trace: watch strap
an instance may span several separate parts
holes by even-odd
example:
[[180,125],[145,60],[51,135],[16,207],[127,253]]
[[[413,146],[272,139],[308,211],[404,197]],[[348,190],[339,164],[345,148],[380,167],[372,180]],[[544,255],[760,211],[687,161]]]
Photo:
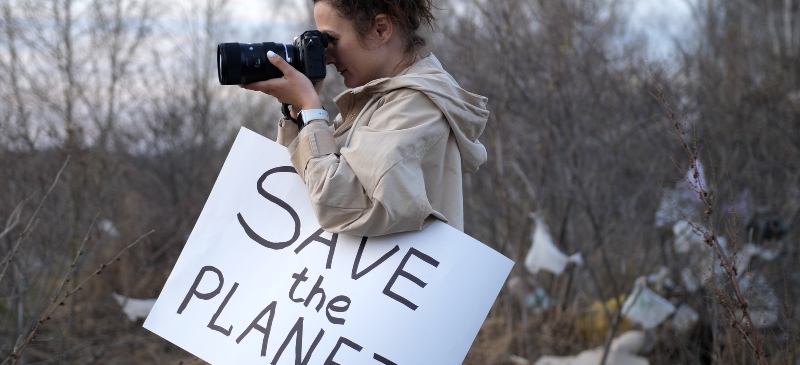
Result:
[[290,121],[298,126],[298,130],[301,130],[304,125],[298,115],[298,118],[293,118],[291,115],[290,109],[290,105],[288,104],[282,104],[282,108],[281,109],[285,119],[289,120]]

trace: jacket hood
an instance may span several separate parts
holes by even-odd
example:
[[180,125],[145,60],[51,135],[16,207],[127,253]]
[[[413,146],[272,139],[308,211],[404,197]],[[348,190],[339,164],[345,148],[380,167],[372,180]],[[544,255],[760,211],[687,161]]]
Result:
[[374,80],[362,86],[348,90],[338,96],[336,99],[362,93],[374,94],[379,93],[386,93],[396,89],[407,88],[423,92],[439,108],[446,118],[457,141],[462,161],[462,171],[467,172],[475,172],[487,159],[487,150],[478,140],[484,129],[488,120],[489,112],[486,108],[487,98],[467,91],[461,88],[451,75],[444,70],[441,64],[434,55],[430,55],[418,61],[395,77]]

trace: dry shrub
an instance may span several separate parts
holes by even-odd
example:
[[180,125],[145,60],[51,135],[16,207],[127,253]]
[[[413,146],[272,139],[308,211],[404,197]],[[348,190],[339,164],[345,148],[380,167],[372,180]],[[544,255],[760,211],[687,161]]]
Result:
[[[538,313],[523,307],[503,288],[464,362],[468,364],[510,364],[512,354],[533,361],[543,355],[569,355],[607,344],[607,337],[623,332],[617,308],[607,304],[593,336],[584,329],[589,306],[630,293],[634,280],[663,266],[671,270],[670,279],[680,284],[679,270],[700,257],[674,253],[671,228],[656,228],[653,217],[663,192],[680,180],[690,163],[673,137],[653,80],[673,104],[674,121],[684,126],[691,147],[706,146],[701,158],[713,183],[710,224],[739,247],[752,240],[781,254],[774,262],[753,261],[749,270],[765,277],[765,285],[745,291],[746,301],[758,301],[769,289],[780,299],[777,325],[758,330],[767,364],[794,363],[798,357],[798,225],[800,214],[800,112],[798,8],[796,1],[699,1],[694,11],[700,31],[696,46],[680,45],[676,59],[647,63],[640,44],[621,41],[624,11],[619,2],[596,0],[543,1],[501,0],[436,4],[444,8],[430,48],[465,89],[490,97],[491,118],[482,138],[490,158],[478,173],[465,177],[466,232],[520,263],[531,245],[531,211],[545,216],[557,246],[566,253],[582,252],[586,264],[557,277],[543,272],[531,277],[520,264],[511,273],[531,278],[552,300],[552,306]],[[80,258],[74,278],[84,278],[144,233],[154,231],[57,310],[26,349],[24,363],[196,363],[193,357],[127,320],[109,294],[113,291],[141,299],[158,295],[199,214],[231,143],[233,126],[245,125],[267,135],[274,135],[275,106],[216,86],[213,79],[213,52],[192,46],[193,55],[174,65],[155,56],[122,71],[125,88],[100,61],[111,59],[112,43],[104,43],[94,64],[87,63],[80,48],[114,27],[68,33],[55,29],[37,35],[35,26],[22,23],[28,2],[3,3],[1,74],[9,81],[0,85],[0,145],[0,225],[22,201],[22,222],[30,218],[68,155],[72,160],[40,211],[35,226],[0,283],[0,358],[6,357],[21,334],[27,334],[61,282],[87,231],[87,254]],[[658,328],[653,348],[644,354],[652,364],[756,363],[709,284],[695,294],[679,291],[663,293],[671,300],[688,304],[700,314],[699,324],[683,335],[666,324]],[[737,209],[738,224],[731,212],[745,188],[751,192],[747,202],[754,208],[767,207],[785,222],[788,231],[783,238],[758,240],[747,226],[749,215]],[[180,40],[214,49],[214,34],[228,34],[223,11],[212,11],[224,2],[208,1],[194,13],[194,31]],[[75,53],[57,55],[60,67],[51,73],[40,72],[48,54],[31,54],[31,64],[18,57],[32,43],[60,45],[60,34],[74,35]],[[9,253],[22,228],[16,227],[0,243],[0,254]],[[686,212],[689,219],[704,218],[703,210]],[[116,233],[100,226],[104,220],[114,225]],[[139,50],[141,54],[159,55],[158,49]]]

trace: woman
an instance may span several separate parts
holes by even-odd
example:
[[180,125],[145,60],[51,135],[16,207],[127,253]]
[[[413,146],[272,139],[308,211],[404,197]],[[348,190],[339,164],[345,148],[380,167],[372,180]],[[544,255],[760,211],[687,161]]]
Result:
[[328,232],[373,236],[422,229],[437,219],[463,231],[462,173],[476,171],[487,158],[485,147],[477,140],[485,126],[489,113],[485,108],[486,98],[462,90],[433,55],[422,57],[418,53],[425,41],[415,32],[423,24],[432,25],[431,0],[313,0],[315,20],[318,30],[329,34],[330,41],[326,51],[326,62],[335,66],[349,89],[334,100],[340,112],[330,127],[316,88],[307,78],[274,53],[268,53],[269,60],[284,73],[285,77],[244,85],[247,89],[261,91],[292,107],[292,111],[302,111],[306,125],[301,130],[286,118],[281,119],[277,141],[289,148],[292,163],[306,184],[319,223]]

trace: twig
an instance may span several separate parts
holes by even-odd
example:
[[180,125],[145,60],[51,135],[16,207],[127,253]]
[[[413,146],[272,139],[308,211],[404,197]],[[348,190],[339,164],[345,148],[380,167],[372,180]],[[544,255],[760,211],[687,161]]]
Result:
[[12,212],[7,221],[4,229],[0,233],[0,239],[1,239],[8,234],[19,224],[21,217],[22,208],[25,203],[28,199],[24,199],[23,201],[19,203],[15,209]]
[[[37,219],[36,218],[44,203],[57,184],[63,171],[64,171],[70,160],[70,156],[68,156],[57,174],[53,183],[42,199],[29,220],[28,223],[14,246],[3,263],[3,267],[0,273],[0,282],[1,282],[13,257],[20,246],[30,235]],[[1,236],[6,234],[5,230]]]
[[[734,262],[730,260],[719,241],[711,221],[713,209],[706,186],[700,183],[698,168],[694,168],[694,173],[692,177],[685,177],[691,188],[698,196],[705,206],[705,214],[709,228],[705,229],[688,219],[687,220],[694,232],[703,235],[705,244],[713,250],[720,267],[723,268],[728,280],[735,303],[729,302],[725,297],[725,293],[721,290],[715,290],[719,303],[728,310],[732,328],[739,332],[744,342],[753,350],[759,365],[766,365],[767,363],[759,338],[748,308],[748,302],[742,293],[737,280],[738,274]],[[667,101],[662,90],[653,76],[654,83],[659,95],[653,95],[664,107],[673,126],[679,135],[673,135],[681,144],[682,148],[687,154],[693,167],[697,164],[699,146],[695,146],[694,151],[685,140],[686,133],[681,125],[676,119],[674,109]],[[747,328],[742,327],[742,318],[746,321]],[[741,319],[736,313],[736,309],[741,310]]]
[[[13,351],[0,365],[4,365],[8,363],[14,364],[28,344],[35,341],[35,335],[42,324],[51,319],[51,314],[61,306],[65,305],[65,300],[77,292],[83,289],[84,284],[94,277],[102,273],[103,270],[119,261],[122,254],[128,251],[146,237],[154,232],[152,230],[140,237],[122,250],[112,259],[108,263],[101,264],[99,268],[89,275],[72,290],[66,292],[62,295],[59,295],[63,288],[70,280],[69,278],[76,269],[78,260],[83,254],[83,248],[88,240],[90,231],[92,227],[90,226],[84,239],[64,279],[48,305],[39,317],[25,339],[17,344],[15,346]],[[94,226],[94,219],[91,225]]]

